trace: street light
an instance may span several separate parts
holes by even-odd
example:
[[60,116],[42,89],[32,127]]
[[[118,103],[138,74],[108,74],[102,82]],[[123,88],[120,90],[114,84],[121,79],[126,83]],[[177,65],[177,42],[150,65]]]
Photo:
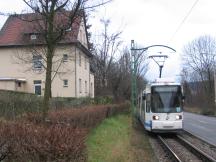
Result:
[[[149,56],[149,58],[153,59],[155,62],[159,67],[159,78],[161,78],[162,73],[162,69],[164,65],[165,61],[168,57],[168,55],[151,55],[153,56]],[[158,59],[160,60],[157,60]]]

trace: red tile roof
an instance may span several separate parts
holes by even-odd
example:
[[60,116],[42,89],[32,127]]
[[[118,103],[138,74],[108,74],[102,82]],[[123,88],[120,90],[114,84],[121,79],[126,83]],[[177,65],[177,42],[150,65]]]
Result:
[[[16,16],[9,16],[3,27],[0,32],[0,47],[11,46],[29,45],[31,43],[30,36],[31,33],[38,33],[35,27],[37,25],[34,25],[40,21],[23,21],[26,20],[33,20],[33,19],[38,16],[34,13],[30,13],[28,14],[24,14]],[[71,31],[68,31],[64,38],[60,43],[72,43],[77,41],[77,38],[80,24],[81,20],[81,16],[80,16],[73,22],[72,26]],[[61,16],[57,16],[56,22],[59,22],[58,26],[59,24],[60,26],[65,19],[61,14]],[[38,39],[36,43],[37,44],[45,44],[43,43],[45,42],[40,39]],[[42,20],[40,23],[41,24]]]

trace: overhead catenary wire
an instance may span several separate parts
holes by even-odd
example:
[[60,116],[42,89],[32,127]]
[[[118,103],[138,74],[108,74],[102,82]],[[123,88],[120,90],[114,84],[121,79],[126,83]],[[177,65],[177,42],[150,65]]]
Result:
[[171,37],[170,42],[172,41],[175,36],[181,28],[182,26],[190,15],[193,10],[197,4],[199,0],[196,0],[193,4],[192,6],[185,16],[182,20],[177,28],[174,33]]

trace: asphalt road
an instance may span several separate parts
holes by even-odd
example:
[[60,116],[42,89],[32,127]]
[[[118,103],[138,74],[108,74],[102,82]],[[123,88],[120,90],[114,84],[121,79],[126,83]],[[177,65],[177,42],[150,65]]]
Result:
[[200,115],[195,114],[191,113],[184,112],[183,128],[187,131],[188,131],[197,136],[201,138],[209,143],[215,145],[216,147],[216,117],[211,117]]

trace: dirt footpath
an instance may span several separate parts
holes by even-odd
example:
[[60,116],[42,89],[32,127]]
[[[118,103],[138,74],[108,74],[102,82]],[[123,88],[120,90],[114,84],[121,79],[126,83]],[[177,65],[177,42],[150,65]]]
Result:
[[133,157],[134,162],[156,162],[158,161],[154,154],[154,151],[153,151],[148,138],[148,134],[144,129],[140,123],[136,121],[136,123],[135,124],[131,124],[133,125],[132,130],[131,139],[130,144],[131,142],[131,146]]

